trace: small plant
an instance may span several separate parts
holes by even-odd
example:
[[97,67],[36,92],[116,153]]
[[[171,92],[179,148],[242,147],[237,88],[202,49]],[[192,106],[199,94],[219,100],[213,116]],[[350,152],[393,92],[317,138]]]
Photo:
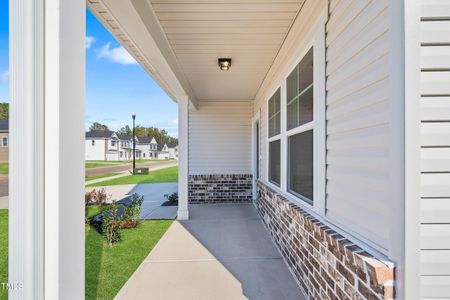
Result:
[[118,214],[118,207],[114,200],[113,202],[102,214],[102,230],[108,244],[111,248],[117,242],[121,241],[121,229],[122,221]]
[[102,205],[110,201],[112,197],[112,195],[108,195],[106,192],[105,188],[103,188],[99,190],[93,189],[92,191],[88,192],[85,193],[85,204],[88,205]]
[[133,228],[137,226],[139,222],[140,214],[141,216],[142,206],[141,208],[144,198],[145,197],[136,193],[131,196],[131,202],[129,206],[125,208],[125,213],[124,211],[125,217],[122,226],[124,228]]
[[178,205],[178,193],[176,192],[173,193],[169,195],[169,194],[164,195],[164,196],[167,200],[164,204],[163,202],[163,206],[173,206]]

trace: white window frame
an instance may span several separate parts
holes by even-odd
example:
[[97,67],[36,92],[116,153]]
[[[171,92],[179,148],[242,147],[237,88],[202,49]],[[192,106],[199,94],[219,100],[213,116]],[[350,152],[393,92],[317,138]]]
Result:
[[[9,143],[8,137],[6,136],[4,137],[2,137],[2,147],[8,147]],[[5,142],[6,140],[6,144]]]
[[[296,51],[291,60],[282,72],[279,78],[271,89],[266,101],[267,110],[266,115],[267,119],[266,126],[267,139],[266,146],[267,151],[266,177],[266,181],[269,186],[284,196],[289,200],[312,211],[321,217],[325,217],[326,161],[326,99],[326,89],[325,82],[326,78],[325,67],[325,16],[318,21],[317,26],[313,26],[314,30],[300,47]],[[313,95],[313,121],[304,124],[292,129],[288,130],[286,125],[287,117],[286,97],[287,79],[293,70],[305,56],[312,47],[313,49],[313,62],[314,66],[313,81],[314,86]],[[313,164],[314,168],[313,175],[313,199],[312,203],[288,191],[287,183],[288,147],[288,137],[308,130],[313,128],[313,135],[314,159]],[[280,134],[269,138],[269,117],[268,102],[278,88],[281,88],[281,130]],[[269,181],[269,143],[277,139],[281,139],[281,178],[280,187]]]
[[[283,160],[282,162],[283,154],[283,140],[282,142],[283,122],[283,94],[284,90],[283,87],[277,86],[272,92],[267,100],[267,124],[266,128],[267,138],[267,173],[266,171],[267,177],[267,181],[273,188],[279,189],[282,187],[283,181]],[[280,122],[280,133],[274,136],[269,137],[269,125],[270,121],[269,116],[269,109],[268,105],[271,98],[276,94],[279,88],[280,90],[280,115],[281,113]],[[280,151],[281,155],[280,160],[280,184],[278,185],[270,180],[270,142],[280,140]]]

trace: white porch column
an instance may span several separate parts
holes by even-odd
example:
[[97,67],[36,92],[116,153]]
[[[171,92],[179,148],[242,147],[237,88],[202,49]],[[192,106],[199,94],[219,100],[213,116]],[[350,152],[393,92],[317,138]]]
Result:
[[188,162],[189,158],[188,151],[188,139],[189,105],[189,99],[186,97],[182,97],[184,98],[178,99],[178,130],[179,152],[178,167],[179,165],[178,196],[178,209],[177,216],[178,220],[185,220],[189,219],[188,206]]
[[10,145],[9,240],[9,282],[15,286],[9,292],[10,299],[84,299],[84,134],[85,28],[85,0],[15,0],[10,2],[10,64],[11,70]]

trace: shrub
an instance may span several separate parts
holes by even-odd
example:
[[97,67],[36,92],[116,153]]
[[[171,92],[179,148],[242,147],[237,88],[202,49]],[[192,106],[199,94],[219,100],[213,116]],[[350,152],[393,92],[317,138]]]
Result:
[[85,201],[86,205],[102,205],[110,201],[112,197],[112,195],[108,195],[106,192],[105,188],[103,188],[99,190],[93,189],[92,191],[88,192],[85,193]]
[[124,221],[122,225],[125,228],[133,228],[137,226],[139,222],[140,214],[141,216],[142,206],[141,208],[144,198],[145,197],[136,193],[131,196],[131,202],[129,206],[125,208],[125,216]]
[[121,241],[121,229],[122,221],[120,217],[118,217],[118,209],[117,205],[114,201],[102,214],[102,227],[103,235],[105,236],[107,243],[110,247],[117,242]]
[[165,195],[168,201],[169,202],[173,203],[177,203],[178,201],[178,194],[179,193],[175,192],[169,195]]

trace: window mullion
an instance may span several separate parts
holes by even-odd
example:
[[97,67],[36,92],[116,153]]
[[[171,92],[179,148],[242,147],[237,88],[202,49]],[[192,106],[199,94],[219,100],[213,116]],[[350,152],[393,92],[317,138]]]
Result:
[[281,188],[282,192],[286,192],[287,188],[287,149],[286,142],[287,144],[286,130],[287,126],[286,121],[287,104],[287,99],[286,82],[281,83],[281,97],[280,101],[281,107],[280,105],[281,111],[281,167]]

